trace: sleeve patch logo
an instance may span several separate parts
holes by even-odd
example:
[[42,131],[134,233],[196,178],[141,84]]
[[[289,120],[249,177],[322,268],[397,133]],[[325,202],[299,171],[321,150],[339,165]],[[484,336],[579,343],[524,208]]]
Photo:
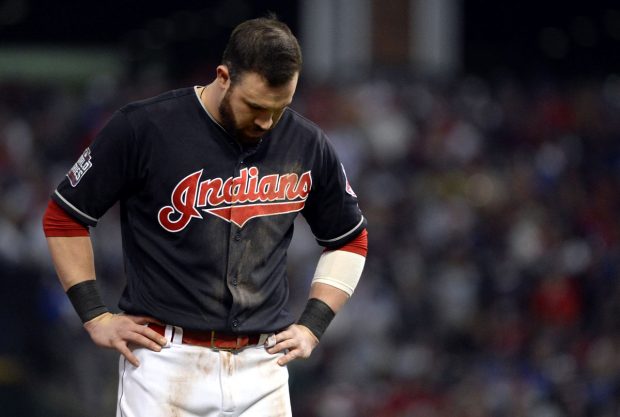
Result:
[[352,188],[348,180],[344,166],[344,165],[341,164],[341,167],[345,178],[346,184],[345,191],[350,195],[355,198],[357,198],[357,196],[353,189]]
[[82,178],[85,174],[92,166],[90,149],[86,148],[84,152],[66,175],[68,178],[72,187],[76,187]]

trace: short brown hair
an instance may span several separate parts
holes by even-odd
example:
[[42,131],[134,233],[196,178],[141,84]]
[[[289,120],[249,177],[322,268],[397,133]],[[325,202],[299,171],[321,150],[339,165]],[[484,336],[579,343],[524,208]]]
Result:
[[297,40],[287,25],[277,19],[274,14],[269,16],[246,21],[238,25],[233,31],[223,54],[222,61],[228,68],[233,85],[244,72],[255,72],[264,77],[271,86],[279,86],[291,80],[294,74],[300,72],[302,63],[301,50]]

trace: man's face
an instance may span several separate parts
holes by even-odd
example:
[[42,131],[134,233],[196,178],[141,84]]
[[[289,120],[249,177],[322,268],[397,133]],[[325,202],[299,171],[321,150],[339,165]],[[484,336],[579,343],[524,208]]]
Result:
[[241,74],[240,79],[234,84],[230,85],[218,108],[223,127],[242,144],[256,144],[265,133],[274,128],[287,106],[291,103],[297,84],[298,74],[295,74],[291,80],[282,86],[271,87],[263,77],[253,72]]

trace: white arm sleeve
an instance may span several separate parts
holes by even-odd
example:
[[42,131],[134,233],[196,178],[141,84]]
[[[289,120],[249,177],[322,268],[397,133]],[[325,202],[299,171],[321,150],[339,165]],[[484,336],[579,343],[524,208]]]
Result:
[[319,259],[312,283],[316,282],[326,284],[337,288],[345,292],[351,296],[361,276],[365,262],[365,257],[358,254],[343,250],[335,250],[333,251],[323,252]]

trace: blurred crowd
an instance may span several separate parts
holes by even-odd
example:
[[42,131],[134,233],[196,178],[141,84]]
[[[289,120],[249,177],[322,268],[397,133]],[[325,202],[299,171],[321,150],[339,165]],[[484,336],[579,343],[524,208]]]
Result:
[[[293,413],[299,417],[610,417],[620,415],[620,123],[620,77],[611,75],[604,79],[567,81],[464,78],[446,81],[382,78],[342,85],[301,85],[293,107],[324,128],[338,151],[369,223],[369,252],[365,272],[351,300],[333,322],[313,357],[290,366]],[[24,83],[0,83],[0,268],[4,280],[0,307],[4,340],[0,345],[0,403],[10,416],[112,416],[116,400],[117,354],[94,348],[56,279],[41,228],[41,218],[50,193],[108,117],[123,104],[176,87],[153,73],[130,83],[101,76],[82,89]],[[113,208],[92,232],[99,278],[107,303],[114,308],[124,282],[117,211]],[[302,220],[290,251],[291,309],[301,310],[320,250]]]

